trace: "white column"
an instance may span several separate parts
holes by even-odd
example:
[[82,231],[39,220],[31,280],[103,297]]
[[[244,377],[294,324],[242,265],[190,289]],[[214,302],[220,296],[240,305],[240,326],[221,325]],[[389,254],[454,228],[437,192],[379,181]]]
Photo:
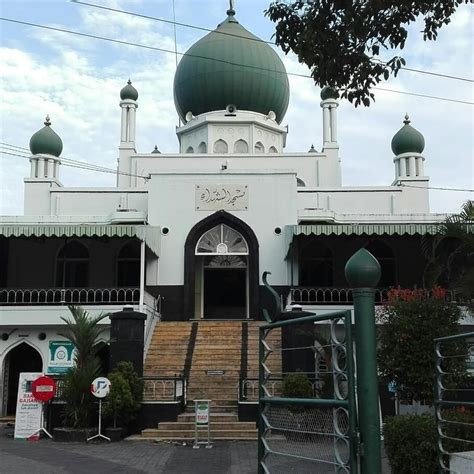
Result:
[[330,108],[330,114],[331,134],[331,141],[333,142],[337,142],[337,107],[338,106],[334,105]]
[[422,158],[421,156],[417,158],[418,172],[418,176],[424,176],[424,171],[423,156]]
[[37,177],[40,178],[44,178],[45,168],[45,159],[43,158],[39,158],[38,160]]
[[330,140],[330,113],[329,108],[327,105],[323,105],[323,141],[325,142],[329,142]]
[[[140,265],[140,288],[139,307],[139,311],[143,313],[144,307],[144,297],[145,275],[145,240],[141,240]],[[143,228],[143,239],[145,239],[145,228]]]
[[121,121],[121,141],[123,142],[127,141],[127,108],[126,106],[122,106]]
[[400,158],[399,161],[399,163],[400,177],[406,177],[406,162],[405,158]]
[[35,178],[36,176],[36,165],[37,159],[35,158],[30,158],[30,178]]
[[135,140],[135,130],[136,116],[136,112],[135,107],[131,106],[129,109],[128,120],[129,127],[128,140],[130,142],[134,142]]
[[411,177],[415,177],[416,175],[416,171],[415,158],[414,156],[410,156],[408,159],[408,164],[409,168],[408,169],[410,178]]

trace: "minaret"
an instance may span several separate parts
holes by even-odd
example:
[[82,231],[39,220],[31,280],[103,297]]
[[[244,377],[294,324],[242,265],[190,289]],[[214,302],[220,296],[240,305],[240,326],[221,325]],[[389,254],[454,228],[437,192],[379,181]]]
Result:
[[403,127],[392,137],[391,146],[394,156],[393,160],[395,165],[395,179],[392,185],[403,187],[403,195],[412,203],[412,207],[419,212],[429,212],[429,195],[428,191],[429,177],[425,175],[424,168],[424,163],[425,159],[422,155],[425,145],[425,141],[423,136],[420,132],[410,125],[408,114],[406,113]]
[[38,215],[44,215],[57,214],[57,204],[53,199],[51,192],[52,188],[63,186],[59,181],[59,170],[61,162],[60,157],[63,148],[63,144],[61,139],[51,127],[50,117],[46,116],[44,127],[32,135],[29,145],[32,154],[30,158],[30,176],[24,180],[25,184],[25,198],[24,203],[25,215],[37,214]]
[[339,154],[339,147],[337,139],[337,113],[339,92],[334,88],[326,85],[321,91],[321,103],[320,103],[323,113],[323,142],[322,151],[327,157],[328,168],[327,169],[331,176],[331,180],[335,185],[340,186],[342,185],[342,175]]
[[117,183],[119,187],[130,187],[133,181],[130,175],[134,174],[131,168],[131,155],[136,153],[135,141],[136,127],[136,110],[138,107],[137,98],[138,100],[138,93],[129,78],[126,86],[120,91],[121,123],[121,134],[119,150],[118,171],[118,176]]
[[323,110],[323,149],[330,148],[338,148],[337,137],[337,115],[338,99],[339,95],[336,89],[326,85],[321,92],[321,106]]

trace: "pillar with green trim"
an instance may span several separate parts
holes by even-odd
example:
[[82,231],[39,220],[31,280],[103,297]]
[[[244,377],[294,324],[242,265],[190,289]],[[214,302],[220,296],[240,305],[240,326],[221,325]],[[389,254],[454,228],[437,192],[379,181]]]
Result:
[[361,472],[365,474],[378,474],[382,473],[381,464],[380,421],[376,347],[375,302],[375,287],[380,280],[381,272],[380,265],[373,255],[364,249],[359,249],[348,261],[345,268],[345,275],[349,284],[353,289],[355,328],[356,354],[358,419],[360,438]]

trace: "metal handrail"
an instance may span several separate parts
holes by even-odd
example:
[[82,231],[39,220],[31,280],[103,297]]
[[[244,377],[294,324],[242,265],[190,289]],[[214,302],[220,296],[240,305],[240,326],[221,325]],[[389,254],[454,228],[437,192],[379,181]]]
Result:
[[183,376],[179,375],[173,376],[147,376],[141,377],[144,383],[143,398],[143,402],[158,401],[179,401],[183,404],[186,404],[187,381]]
[[20,288],[0,289],[0,305],[38,305],[42,304],[47,305],[82,304],[135,304],[139,302],[139,297],[140,291],[138,287],[116,287],[114,288]]

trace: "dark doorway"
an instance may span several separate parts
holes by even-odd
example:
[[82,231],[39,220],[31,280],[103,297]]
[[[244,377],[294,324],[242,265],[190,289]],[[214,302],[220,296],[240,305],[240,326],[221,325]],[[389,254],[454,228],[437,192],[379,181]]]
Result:
[[22,343],[10,351],[5,358],[4,373],[5,377],[4,381],[4,385],[6,405],[5,415],[15,415],[16,411],[18,386],[20,373],[25,372],[42,372],[43,366],[42,359],[38,351],[26,343]]
[[204,268],[204,319],[244,319],[247,317],[246,310],[246,269],[241,268],[224,269]]

